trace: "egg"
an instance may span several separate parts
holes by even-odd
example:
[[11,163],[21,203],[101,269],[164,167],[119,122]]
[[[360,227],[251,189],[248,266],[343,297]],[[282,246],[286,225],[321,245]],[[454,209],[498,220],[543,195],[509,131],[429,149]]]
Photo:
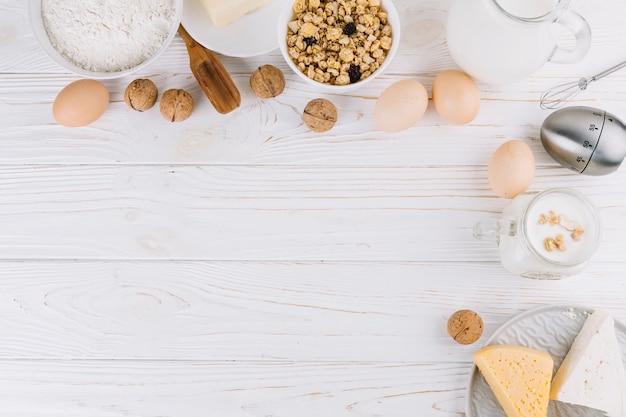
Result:
[[379,97],[376,102],[374,110],[374,120],[376,125],[380,130],[391,133],[402,131],[414,125],[425,113],[428,103],[428,94],[425,87],[419,82],[415,80],[401,80],[389,86]]
[[526,191],[534,179],[535,167],[535,158],[531,149],[527,144],[520,140],[510,140],[499,146],[490,158],[488,166],[488,180],[491,187],[497,196],[504,198],[512,198]]
[[97,120],[105,111],[109,103],[109,93],[105,86],[99,81],[88,79],[81,79],[70,83],[59,92],[53,104],[52,111],[53,116],[58,123],[64,126],[71,127],[85,126]]
[[470,76],[462,72],[454,70],[447,70],[438,74],[433,81],[432,90],[432,97],[433,103],[438,114],[444,119],[452,123],[460,125],[466,124],[472,121],[477,116],[480,106],[480,93],[477,86]]

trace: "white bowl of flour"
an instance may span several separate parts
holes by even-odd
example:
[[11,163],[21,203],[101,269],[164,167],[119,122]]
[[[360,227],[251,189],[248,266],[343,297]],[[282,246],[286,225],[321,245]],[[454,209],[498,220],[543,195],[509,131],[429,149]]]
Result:
[[82,76],[97,79],[107,79],[120,77],[137,71],[147,66],[165,50],[177,32],[182,14],[183,0],[30,0],[30,18],[33,31],[44,51],[56,62],[68,70]]

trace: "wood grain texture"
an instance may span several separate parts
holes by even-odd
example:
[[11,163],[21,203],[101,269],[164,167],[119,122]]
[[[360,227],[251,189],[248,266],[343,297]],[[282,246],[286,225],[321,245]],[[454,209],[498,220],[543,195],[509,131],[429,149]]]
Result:
[[[471,230],[477,221],[495,217],[509,201],[492,197],[483,170],[468,167],[383,168],[377,167],[219,166],[36,166],[0,168],[0,190],[5,198],[0,204],[0,259],[75,258],[106,259],[306,260],[348,260],[445,261],[488,261],[497,259],[496,245],[475,241]],[[601,210],[605,225],[603,244],[596,257],[600,261],[621,261],[626,203],[622,195],[602,191],[621,186],[625,172],[602,179],[577,176],[571,186],[585,192]],[[569,184],[561,180],[543,183],[543,187]]]
[[[594,270],[566,280],[540,281],[511,276],[496,263],[373,263],[181,262],[42,262],[30,263],[26,269],[23,262],[0,262],[0,332],[3,336],[0,359],[65,359],[218,360],[379,362],[392,361],[435,363],[444,362],[471,362],[471,355],[495,329],[521,311],[543,304],[582,304],[593,308],[600,306],[614,313],[617,319],[626,319],[621,302],[605,289],[623,290],[624,279],[613,270],[624,270],[626,264],[610,265],[601,262]],[[445,332],[448,316],[461,307],[479,311],[485,322],[485,337],[473,346],[460,346]]]
[[197,362],[54,361],[40,362],[0,361],[0,387],[3,412],[14,417],[65,417],[102,416],[181,417],[229,416],[236,417],[263,416],[287,417],[295,415],[309,417],[330,414],[338,416],[368,415],[405,416],[409,412],[427,416],[454,416],[463,413],[465,389],[469,367],[465,364],[378,363],[297,363],[289,362],[259,363]]
[[[400,51],[385,73],[366,87],[344,95],[321,94],[300,82],[277,51],[255,58],[220,57],[241,93],[241,107],[225,116],[215,111],[193,78],[183,41],[177,36],[162,56],[140,74],[104,81],[112,100],[103,117],[88,127],[68,129],[55,124],[50,108],[60,89],[77,78],[54,63],[38,45],[29,24],[28,1],[0,0],[0,401],[0,417],[272,417],[313,416],[403,417],[408,415],[443,417],[463,416],[472,354],[499,327],[519,313],[544,304],[599,306],[626,323],[626,223],[626,169],[605,177],[583,177],[561,167],[546,154],[539,140],[539,127],[549,112],[538,108],[539,93],[551,86],[594,74],[626,58],[625,2],[618,0],[572,0],[573,7],[586,17],[594,34],[588,57],[574,65],[547,64],[526,80],[502,87],[478,84],[482,97],[480,115],[468,126],[454,126],[439,118],[431,102],[423,119],[406,131],[391,135],[376,130],[372,112],[379,94],[394,81],[413,77],[430,89],[437,72],[456,67],[447,50],[445,28],[449,0],[396,0],[403,26]],[[535,153],[537,169],[531,192],[564,185],[584,192],[599,207],[605,227],[602,244],[585,273],[562,280],[540,281],[513,276],[499,265],[496,244],[473,239],[473,223],[497,217],[509,200],[496,198],[487,181],[487,163],[495,148],[511,138],[524,140]],[[131,111],[122,100],[125,87],[138,77],[153,79],[160,91],[180,87],[192,93],[197,107],[187,122],[168,123],[155,108],[143,113]],[[599,107],[626,116],[625,70],[591,85],[574,103]],[[460,346],[446,334],[447,317],[462,307],[476,310],[485,320],[485,334],[475,345]],[[339,108],[339,120],[331,132],[316,135],[305,127],[300,116],[307,102],[323,95]],[[249,88],[249,75],[263,63],[283,69],[287,83],[284,93],[275,99],[259,100]]]
[[182,25],[180,25],[178,31],[179,36],[183,39],[187,48],[190,60],[190,69],[202,91],[217,111],[222,114],[230,113],[239,107],[241,100],[240,93],[227,70],[226,70],[217,54],[196,42],[186,31]]

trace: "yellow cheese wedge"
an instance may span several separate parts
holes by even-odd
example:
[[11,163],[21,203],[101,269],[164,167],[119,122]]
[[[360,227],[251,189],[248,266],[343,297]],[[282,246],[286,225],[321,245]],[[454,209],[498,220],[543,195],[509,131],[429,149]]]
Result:
[[474,355],[474,361],[508,417],[546,417],[549,401],[550,385],[553,369],[553,360],[549,353],[521,346],[503,345],[491,345],[478,350]]
[[246,14],[259,8],[271,2],[273,0],[201,0],[202,4],[207,11],[214,25],[218,28],[223,27],[233,22]]

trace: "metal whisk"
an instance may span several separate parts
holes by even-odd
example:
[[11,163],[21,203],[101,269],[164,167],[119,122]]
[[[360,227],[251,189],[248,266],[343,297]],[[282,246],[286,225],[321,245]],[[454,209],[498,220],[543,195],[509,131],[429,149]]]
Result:
[[626,66],[626,60],[591,77],[585,78],[580,78],[578,81],[567,83],[553,87],[543,92],[540,98],[540,106],[544,109],[558,109],[568,100],[573,98],[580,92],[586,90],[589,84],[602,78]]

